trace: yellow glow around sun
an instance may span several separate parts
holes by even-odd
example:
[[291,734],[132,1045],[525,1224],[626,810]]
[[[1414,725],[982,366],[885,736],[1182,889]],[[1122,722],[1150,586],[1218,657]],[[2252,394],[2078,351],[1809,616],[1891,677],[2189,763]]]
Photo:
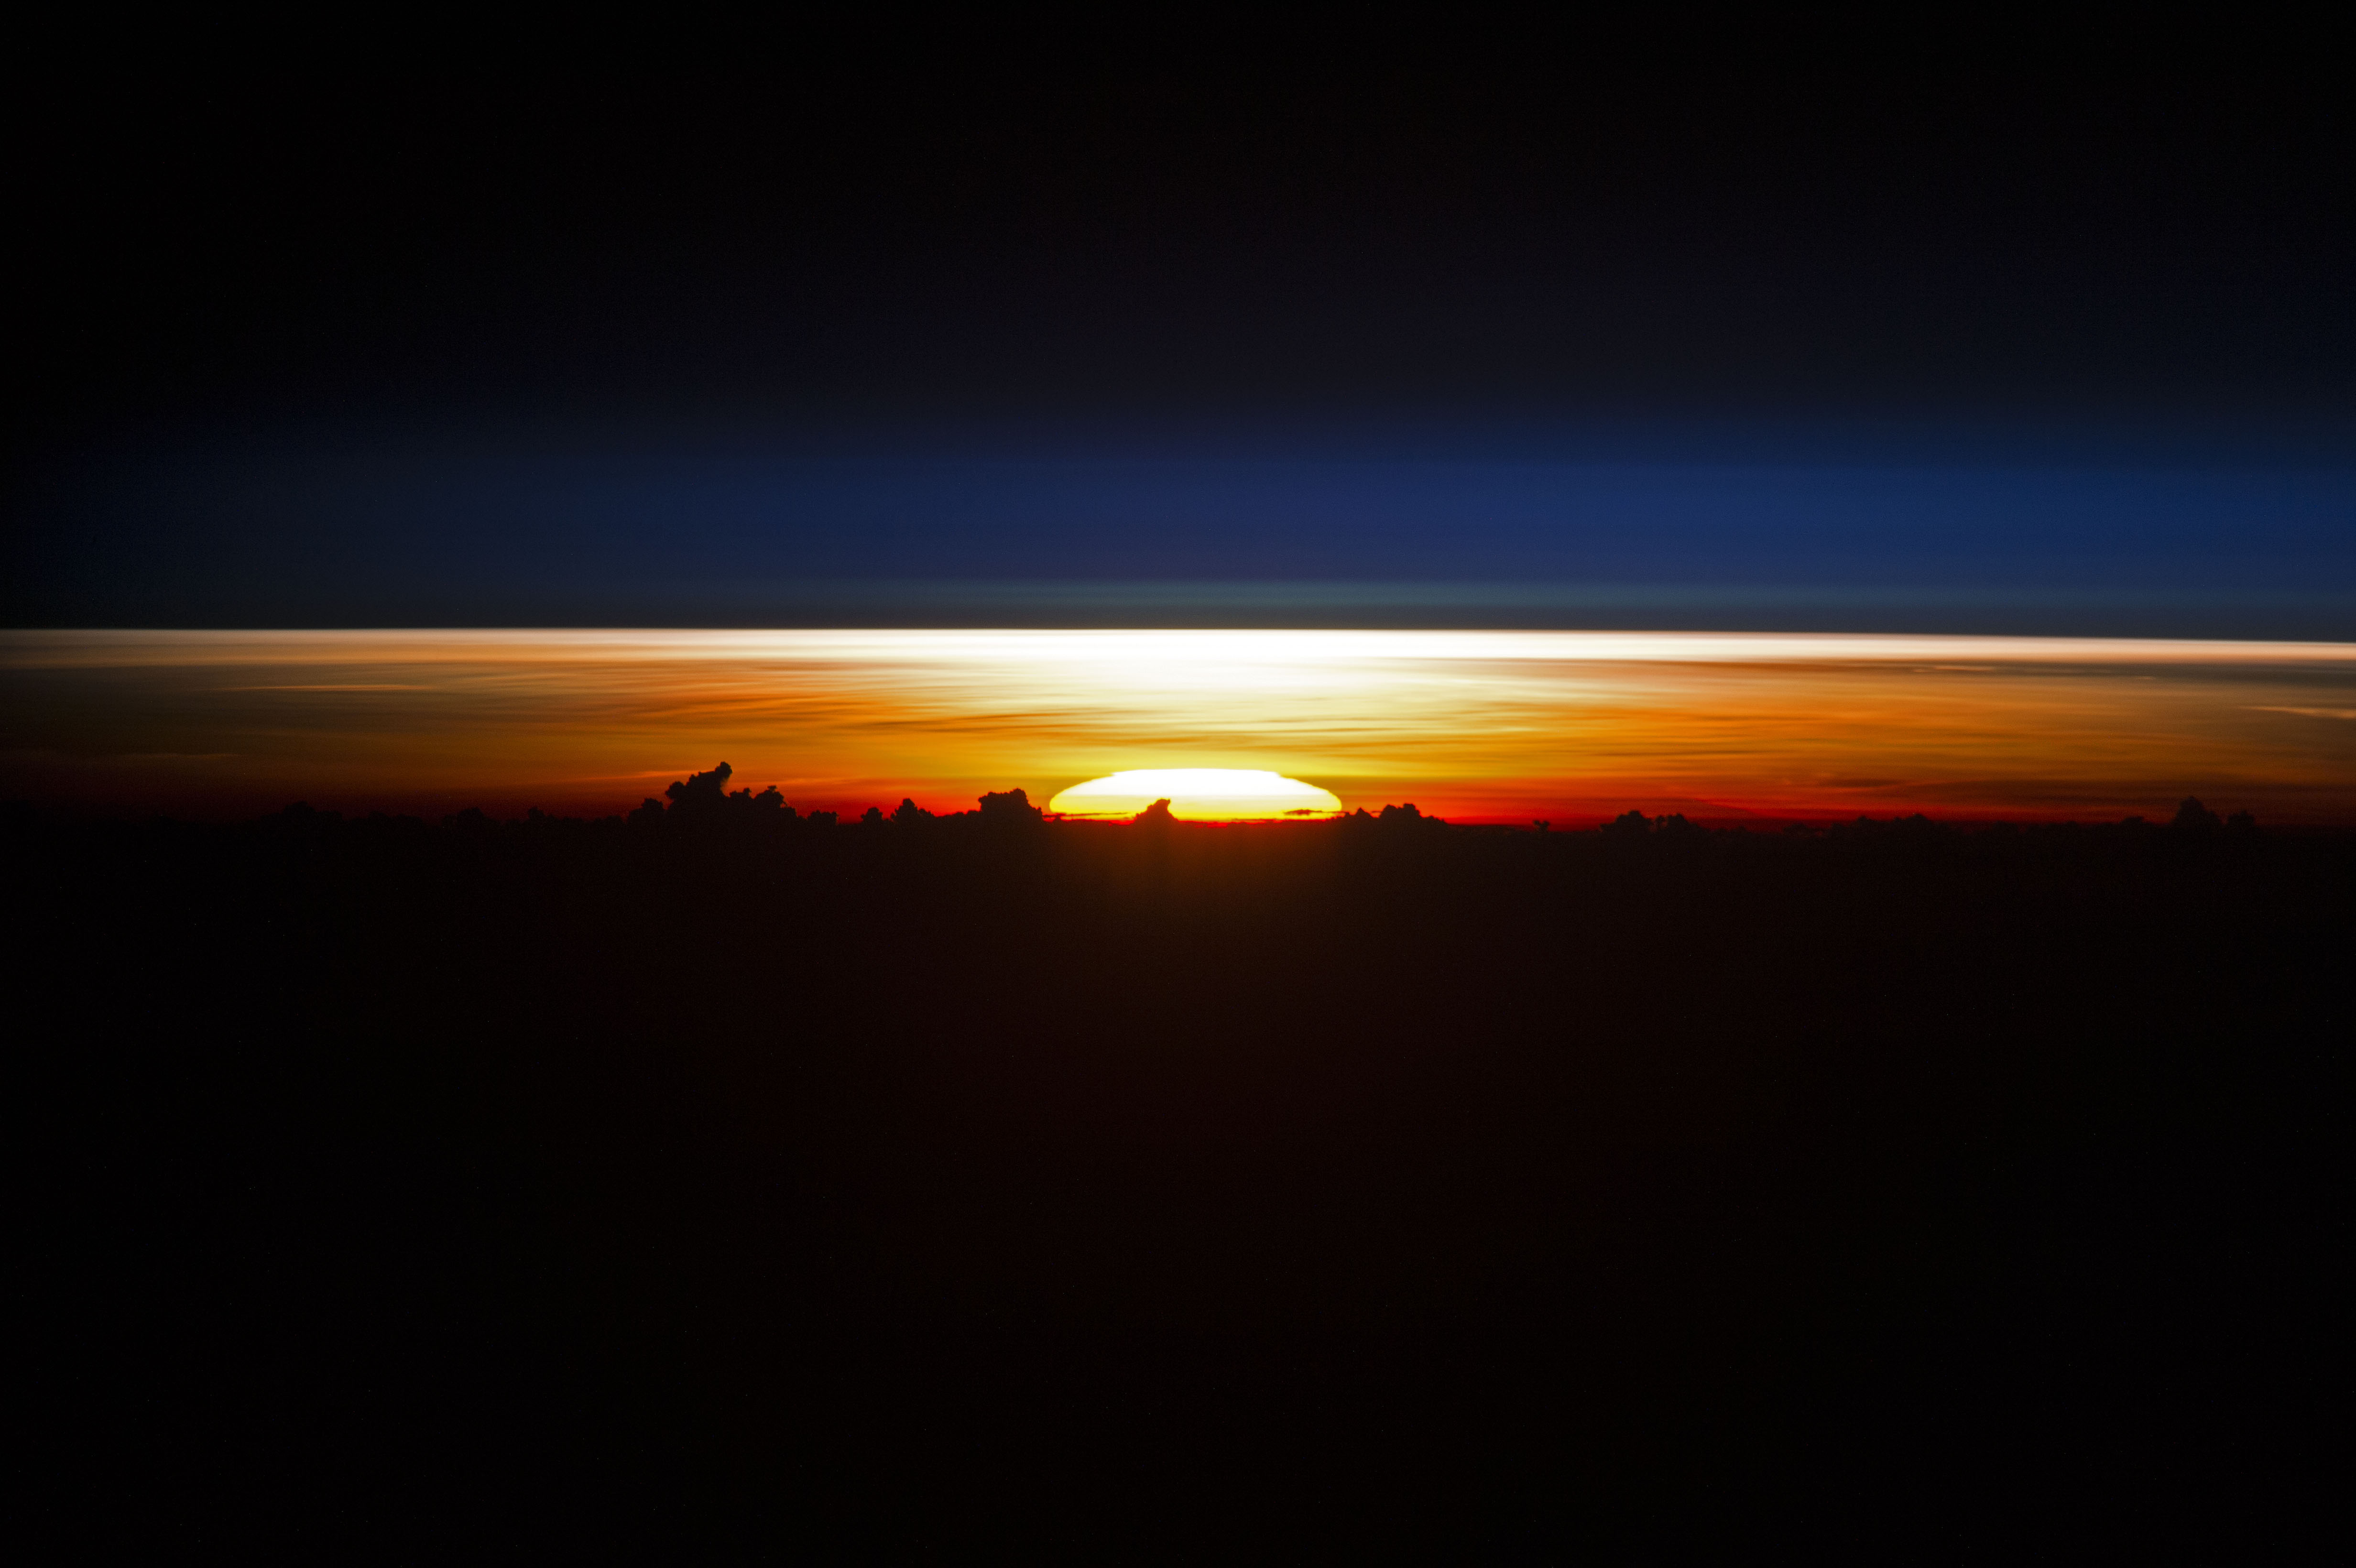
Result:
[[1047,810],[1072,817],[1116,819],[1133,818],[1157,800],[1168,799],[1173,816],[1184,820],[1226,822],[1307,819],[1335,815],[1343,809],[1337,797],[1326,790],[1269,771],[1221,769],[1154,769],[1121,772],[1066,789],[1053,798]]

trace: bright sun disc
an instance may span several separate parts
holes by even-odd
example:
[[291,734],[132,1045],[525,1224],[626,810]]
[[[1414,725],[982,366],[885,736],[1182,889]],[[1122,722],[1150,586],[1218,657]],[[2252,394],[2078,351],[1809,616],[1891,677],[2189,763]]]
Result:
[[1337,797],[1326,790],[1267,771],[1220,769],[1158,769],[1122,772],[1065,789],[1049,803],[1048,811],[1076,818],[1125,819],[1134,817],[1158,800],[1168,799],[1172,815],[1184,820],[1226,822],[1313,819],[1336,815],[1343,809]]

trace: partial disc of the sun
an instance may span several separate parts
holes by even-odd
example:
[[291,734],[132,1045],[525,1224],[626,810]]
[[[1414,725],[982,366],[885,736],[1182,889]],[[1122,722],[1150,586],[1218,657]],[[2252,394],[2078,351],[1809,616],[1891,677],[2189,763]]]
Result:
[[1185,820],[1220,822],[1304,820],[1331,816],[1343,809],[1337,797],[1324,789],[1268,771],[1199,768],[1132,770],[1093,780],[1059,792],[1049,804],[1049,812],[1076,818],[1125,819],[1138,816],[1157,801],[1168,799],[1172,816]]

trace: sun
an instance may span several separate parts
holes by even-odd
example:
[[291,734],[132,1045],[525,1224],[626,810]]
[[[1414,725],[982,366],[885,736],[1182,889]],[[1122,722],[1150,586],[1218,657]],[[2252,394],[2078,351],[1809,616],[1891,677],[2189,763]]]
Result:
[[1268,771],[1199,768],[1132,770],[1093,780],[1062,791],[1049,803],[1048,811],[1074,818],[1128,819],[1139,815],[1158,800],[1169,800],[1171,814],[1179,819],[1211,822],[1240,822],[1317,819],[1341,813],[1340,799],[1324,789]]

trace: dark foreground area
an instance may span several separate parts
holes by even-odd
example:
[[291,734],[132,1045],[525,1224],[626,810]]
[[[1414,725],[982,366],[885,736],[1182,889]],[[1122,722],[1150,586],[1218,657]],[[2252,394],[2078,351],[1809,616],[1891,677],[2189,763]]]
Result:
[[964,817],[835,825],[708,786],[623,822],[340,820],[298,809],[243,827],[9,825],[10,1090],[35,1518],[96,1550],[126,1540],[230,1547],[295,1537],[362,1556],[610,1546],[955,1556],[987,1540],[1127,1557],[1656,1555],[1709,1539],[1958,1560],[2070,1557],[2124,1543],[2249,1561],[2303,1556],[2329,1493],[2341,1395],[2340,1188],[2356,840],[2215,822],[1967,831],[1914,822],[1757,836],[1631,822],[1598,833],[1508,833],[1392,819],[1258,829],[1043,825],[1014,801]]

